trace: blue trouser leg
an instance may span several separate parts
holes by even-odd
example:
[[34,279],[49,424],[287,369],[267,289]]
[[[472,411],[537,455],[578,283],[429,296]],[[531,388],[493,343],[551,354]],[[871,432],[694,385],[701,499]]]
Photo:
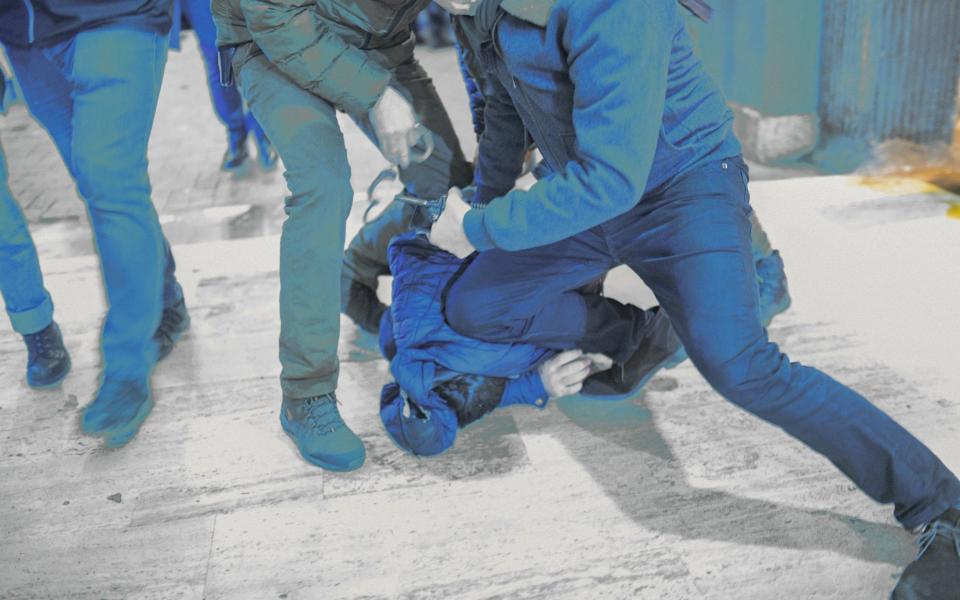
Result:
[[2,148],[0,146],[0,289],[13,330],[23,335],[37,332],[48,326],[53,318],[53,305],[50,295],[44,287],[36,248],[29,233],[23,213],[13,197],[8,184],[8,174]]
[[711,162],[685,175],[650,200],[653,210],[642,209],[636,219],[619,220],[608,229],[612,248],[651,286],[700,372],[726,399],[787,432],[830,460],[876,502],[895,503],[895,515],[906,528],[914,528],[934,518],[960,499],[960,482],[928,448],[865,398],[818,370],[792,362],[769,339],[759,322],[754,259],[752,254],[746,169],[739,159]]
[[610,255],[600,228],[595,228],[577,236],[552,244],[519,252],[492,250],[478,254],[450,288],[445,301],[445,316],[453,328],[468,336],[491,342],[511,343],[519,340],[559,350],[578,348],[588,352],[604,353],[618,360],[626,360],[637,346],[650,316],[649,312],[599,295],[585,295],[576,290],[618,265]]
[[[960,482],[928,448],[866,399],[816,369],[793,363],[770,341],[759,321],[745,169],[739,159],[709,162],[644,198],[635,209],[600,226],[607,248],[607,259],[628,264],[653,290],[700,372],[726,399],[782,429],[826,457],[875,501],[895,504],[895,517],[909,529],[931,520],[960,499]],[[550,315],[558,287],[549,281],[570,269],[582,269],[585,258],[599,265],[604,259],[566,255],[571,246],[561,243],[552,256],[542,249],[535,261],[528,251],[496,255],[496,269],[486,268],[482,260],[493,252],[481,253],[448,294],[446,310],[452,327],[484,340],[497,328],[514,332],[495,341],[531,341],[531,333],[547,329],[530,325]],[[583,304],[567,303],[561,319],[552,324],[557,347],[566,347],[591,318],[611,319]],[[484,327],[465,328],[454,316],[466,314],[501,294],[506,298],[498,303],[501,312],[486,311]],[[470,276],[477,264],[484,268],[482,278]],[[553,345],[541,335],[539,344]]]
[[179,0],[184,14],[195,31],[205,66],[210,94],[216,114],[227,129],[231,139],[241,140],[247,136],[247,118],[244,113],[243,102],[239,92],[235,86],[221,86],[220,80],[216,42],[216,29],[212,16],[209,0]]
[[[160,319],[163,297],[165,243],[150,196],[146,151],[165,63],[167,40],[163,36],[124,28],[105,28],[82,32],[59,44],[42,48],[12,49],[9,53],[30,110],[49,131],[75,179],[81,196],[86,202],[102,267],[109,309],[104,325],[102,345],[105,375],[121,378],[146,377],[156,360],[156,345],[152,338]],[[172,264],[166,265],[172,278]]]
[[[472,182],[472,168],[465,158],[449,117],[430,78],[414,58],[394,68],[396,85],[410,98],[423,125],[433,133],[435,149],[423,163],[414,163],[399,173],[408,193],[425,198],[438,198],[454,186],[463,187]],[[349,276],[375,288],[377,277],[389,273],[386,255],[388,245],[393,236],[408,230],[413,212],[407,205],[395,203],[374,220],[364,226],[352,240],[344,255],[344,268]],[[370,139],[377,143],[369,119],[361,119],[356,122]]]

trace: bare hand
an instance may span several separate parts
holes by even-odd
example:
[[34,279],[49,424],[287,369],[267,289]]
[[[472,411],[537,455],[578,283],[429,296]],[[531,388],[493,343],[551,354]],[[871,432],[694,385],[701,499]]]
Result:
[[550,399],[557,398],[578,393],[582,387],[583,380],[589,376],[592,362],[589,358],[584,356],[581,350],[569,350],[556,355],[541,364],[538,369],[543,385]]
[[605,371],[611,368],[614,363],[613,359],[605,355],[597,353],[589,353],[587,354],[583,355],[591,360],[591,370],[590,375]]
[[433,224],[429,237],[432,244],[462,259],[471,254],[476,250],[467,237],[463,227],[464,217],[471,207],[465,202],[459,189],[455,187],[450,189],[447,195],[445,207],[437,222]]
[[382,152],[390,162],[404,168],[410,165],[410,149],[418,143],[419,136],[416,117],[413,107],[405,97],[391,87],[387,87],[378,101],[370,111],[369,117]]

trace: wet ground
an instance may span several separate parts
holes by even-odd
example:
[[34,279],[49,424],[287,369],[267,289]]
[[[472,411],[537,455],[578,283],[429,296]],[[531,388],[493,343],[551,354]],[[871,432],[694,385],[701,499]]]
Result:
[[[377,399],[390,374],[365,337],[343,322],[341,398],[343,415],[367,445],[368,463],[354,474],[325,473],[301,461],[277,423],[277,252],[284,184],[280,171],[226,175],[217,170],[224,140],[207,102],[199,56],[189,42],[183,53],[171,55],[150,152],[156,204],[177,258],[194,326],[153,377],[157,406],[137,438],[125,448],[109,451],[79,432],[78,414],[94,392],[98,370],[97,338],[104,307],[98,270],[82,208],[51,145],[20,109],[0,122],[15,193],[26,206],[75,369],[61,389],[35,393],[23,382],[24,349],[5,321],[0,331],[0,598],[602,598],[764,600],[772,597],[870,600],[885,597],[913,548],[886,508],[866,499],[823,458],[717,397],[688,362],[655,378],[637,398],[614,404],[565,398],[540,411],[518,407],[498,412],[460,434],[456,448],[435,459],[415,459],[392,446],[378,421]],[[794,305],[774,321],[769,334],[793,359],[819,367],[873,399],[960,471],[960,277],[960,222],[947,217],[958,198],[916,180],[806,177],[753,182],[753,204],[787,264]],[[453,55],[434,51],[423,58],[452,107],[469,156],[474,149]],[[358,130],[344,123],[358,198],[349,228],[358,227],[365,186],[385,164]],[[620,269],[609,279],[608,294],[647,305],[650,293],[629,273]]]

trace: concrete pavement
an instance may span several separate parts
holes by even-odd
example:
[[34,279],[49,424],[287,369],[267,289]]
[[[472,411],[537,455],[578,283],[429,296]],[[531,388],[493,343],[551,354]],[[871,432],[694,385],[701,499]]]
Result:
[[[454,450],[433,460],[410,457],[392,445],[379,424],[376,399],[390,374],[352,324],[343,322],[341,400],[345,418],[368,446],[368,462],[357,473],[326,473],[303,462],[278,425],[277,300],[278,207],[285,190],[279,172],[236,178],[216,172],[223,139],[206,103],[195,48],[171,57],[150,153],[157,203],[176,254],[194,326],[154,375],[156,407],[136,439],[113,452],[79,433],[78,415],[96,388],[99,324],[104,308],[99,276],[83,217],[57,213],[78,202],[54,175],[29,171],[34,164],[57,164],[22,114],[1,121],[0,133],[10,158],[15,193],[41,203],[29,206],[48,283],[75,367],[61,389],[35,393],[22,381],[25,350],[4,320],[0,329],[0,598],[633,598],[665,600],[883,599],[914,550],[886,507],[876,505],[852,487],[825,459],[719,398],[688,362],[655,378],[640,396],[621,403],[591,403],[565,398],[540,412],[523,406],[497,412],[462,433]],[[936,450],[950,467],[960,472],[960,320],[956,316],[960,293],[960,221],[945,216],[955,197],[916,181],[835,177],[753,182],[753,204],[786,262],[794,303],[774,321],[769,333],[793,359],[817,366],[865,394]],[[356,191],[362,190],[384,162],[354,128],[347,131]],[[652,298],[635,276],[622,269],[610,276],[608,294],[645,305]],[[455,98],[459,88],[450,54],[432,53],[425,62],[441,75],[444,95]],[[466,145],[472,149],[465,114],[456,121]],[[360,225],[356,209],[349,228]]]

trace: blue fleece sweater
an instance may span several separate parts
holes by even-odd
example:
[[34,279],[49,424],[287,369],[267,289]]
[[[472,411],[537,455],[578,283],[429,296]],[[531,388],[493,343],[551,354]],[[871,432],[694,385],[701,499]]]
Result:
[[[680,5],[665,0],[558,0],[544,28],[506,14],[496,24],[493,44],[474,39],[496,94],[488,97],[476,179],[480,203],[493,199],[485,209],[468,211],[464,221],[465,232],[476,249],[522,250],[559,241],[619,216],[641,202],[644,195],[705,161],[740,154],[740,146],[732,132],[732,116],[719,89],[706,74],[693,51]],[[510,190],[518,169],[516,154],[521,152],[524,128],[529,131],[554,172],[527,190]]]

